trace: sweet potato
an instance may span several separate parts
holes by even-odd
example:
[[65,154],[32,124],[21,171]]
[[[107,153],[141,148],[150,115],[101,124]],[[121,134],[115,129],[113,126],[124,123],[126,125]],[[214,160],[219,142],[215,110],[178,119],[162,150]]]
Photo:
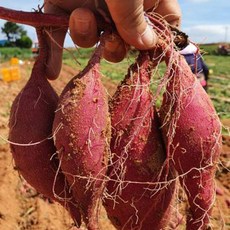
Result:
[[98,205],[104,189],[104,181],[107,169],[109,151],[110,129],[110,120],[108,108],[107,94],[101,82],[101,76],[99,72],[99,61],[101,53],[94,55],[85,69],[76,76],[67,84],[60,97],[58,108],[55,115],[53,130],[55,137],[55,144],[58,150],[61,167],[67,178],[73,192],[75,199],[79,202],[83,217],[88,229],[99,229],[97,219]]
[[167,170],[174,168],[178,172],[178,176],[181,184],[187,194],[189,205],[189,212],[187,216],[187,230],[198,230],[208,229],[210,224],[210,218],[212,207],[215,201],[215,173],[221,150],[221,124],[212,102],[183,57],[177,52],[173,34],[166,23],[151,16],[149,18],[154,25],[161,39],[158,45],[155,49],[155,53],[159,56],[152,59],[157,61],[160,54],[166,63],[167,69],[164,77],[158,87],[157,93],[165,86],[166,87],[159,113],[162,127],[162,133],[166,147],[167,157],[165,168]]
[[162,229],[168,225],[172,208],[172,203],[175,186],[174,182],[168,183],[167,181],[173,178],[173,172],[166,175],[162,169],[166,156],[159,128],[158,116],[155,109],[152,104],[152,96],[150,92],[150,77],[151,79],[150,62],[148,53],[142,53],[135,64],[131,66],[128,73],[116,92],[110,104],[111,121],[112,127],[111,149],[113,156],[109,170],[109,179],[107,185],[107,198],[104,199],[104,205],[109,218],[117,229],[142,229],[146,230],[151,229]]
[[76,223],[80,224],[80,214],[77,205],[74,201],[68,187],[66,179],[60,170],[55,147],[52,137],[52,126],[54,118],[54,114],[57,107],[58,99],[57,95],[47,80],[44,72],[46,57],[46,46],[44,32],[42,29],[38,29],[39,41],[41,46],[39,55],[33,68],[30,79],[26,85],[18,95],[14,101],[11,110],[9,124],[9,137],[10,145],[16,167],[22,177],[40,193],[47,197],[60,203],[68,209]]
[[217,115],[210,99],[191,71],[189,67],[183,58],[174,52],[174,63],[176,58],[178,62],[173,64],[172,69],[172,74],[171,79],[168,83],[160,111],[160,115],[163,127],[163,131],[167,146],[168,157],[172,159],[172,165],[179,173],[181,183],[187,193],[190,206],[190,213],[187,222],[187,229],[195,230],[196,229],[206,229],[210,221],[211,210],[215,199],[215,183],[214,181],[217,164],[220,153],[221,141],[221,125]]

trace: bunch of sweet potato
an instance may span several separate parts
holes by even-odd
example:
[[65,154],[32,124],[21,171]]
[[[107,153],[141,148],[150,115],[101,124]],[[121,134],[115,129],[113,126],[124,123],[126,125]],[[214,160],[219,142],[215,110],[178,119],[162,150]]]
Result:
[[[176,186],[176,181],[179,180],[187,195],[189,203],[189,212],[187,216],[187,230],[206,229],[210,223],[211,210],[214,202],[215,194],[214,176],[220,152],[221,142],[221,125],[211,101],[193,74],[183,58],[177,51],[173,42],[174,35],[163,21],[149,16],[160,38],[157,46],[152,50],[140,52],[135,62],[129,69],[127,74],[110,101],[108,100],[106,91],[101,82],[100,65],[106,33],[102,34],[100,42],[86,67],[68,83],[59,97],[54,91],[46,78],[44,70],[47,58],[47,49],[45,28],[42,24],[45,20],[56,21],[55,17],[48,14],[46,19],[41,15],[40,25],[33,24],[34,13],[30,23],[36,27],[41,48],[28,82],[16,98],[12,106],[9,124],[10,131],[9,139],[15,164],[21,175],[38,191],[48,197],[62,204],[70,213],[77,226],[81,225],[82,218],[88,229],[99,229],[98,220],[100,203],[102,202],[113,225],[118,229],[154,229],[158,230],[167,228],[174,213]],[[162,60],[166,63],[167,69],[155,93],[150,90],[151,77],[154,77],[153,71]],[[23,19],[23,12],[10,11],[7,15],[7,9],[1,9],[2,18],[26,23],[28,18]],[[155,102],[164,88],[163,99],[160,109],[156,109]]]

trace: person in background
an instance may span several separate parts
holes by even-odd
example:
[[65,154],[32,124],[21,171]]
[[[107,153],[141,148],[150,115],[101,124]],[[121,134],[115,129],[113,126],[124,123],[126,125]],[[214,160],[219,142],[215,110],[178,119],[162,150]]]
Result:
[[[181,19],[181,12],[179,4],[177,0],[125,0],[121,1],[117,0],[44,0],[44,7],[45,13],[50,13],[58,15],[70,15],[70,23],[69,25],[70,35],[74,43],[80,47],[85,48],[93,47],[98,41],[100,32],[101,32],[97,22],[97,17],[103,17],[106,22],[115,24],[116,29],[121,38],[116,39],[116,36],[105,44],[104,55],[107,61],[117,62],[124,58],[125,54],[121,56],[121,39],[129,46],[132,46],[141,50],[146,50],[154,47],[158,41],[156,33],[146,21],[145,16],[145,12],[153,12],[162,16],[171,26],[179,27]],[[47,63],[46,72],[48,79],[54,79],[58,77],[61,68],[62,58],[62,48],[67,30],[61,27],[60,28],[54,27],[56,28],[50,28],[49,34],[51,39],[49,39],[49,57]]]
[[207,91],[208,87],[209,69],[198,50],[198,49],[195,45],[190,42],[188,42],[187,46],[178,52],[184,56],[186,60],[192,71],[196,76],[205,90]]

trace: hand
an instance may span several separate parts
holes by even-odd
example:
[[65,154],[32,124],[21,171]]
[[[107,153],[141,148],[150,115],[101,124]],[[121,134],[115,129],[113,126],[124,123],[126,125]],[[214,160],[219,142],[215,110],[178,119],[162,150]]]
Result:
[[[65,0],[61,1],[55,0],[45,0],[45,13],[64,14],[70,15],[70,22],[69,27],[71,36],[75,44],[81,47],[92,47],[98,40],[98,26],[96,20],[98,15],[102,16],[107,20],[113,19],[120,37],[115,35],[106,43],[104,56],[107,60],[115,62],[122,60],[124,57],[126,52],[123,40],[129,45],[131,45],[138,49],[148,49],[154,47],[157,41],[157,37],[153,30],[149,27],[144,18],[144,11],[153,11],[159,14],[167,20],[170,24],[178,27],[180,24],[181,12],[177,0],[125,0],[121,1],[117,0]],[[63,46],[64,39],[67,31],[61,27],[59,28],[54,28],[50,31],[52,38],[50,41],[49,59],[47,65],[47,77],[50,79],[55,79],[60,72],[62,59],[62,49],[59,48]]]

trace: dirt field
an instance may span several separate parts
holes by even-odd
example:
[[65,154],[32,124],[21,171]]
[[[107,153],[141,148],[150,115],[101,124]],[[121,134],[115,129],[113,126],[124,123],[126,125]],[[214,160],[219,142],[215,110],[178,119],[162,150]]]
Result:
[[[21,80],[16,82],[6,83],[0,80],[0,165],[0,230],[64,230],[73,229],[72,225],[72,221],[68,215],[61,206],[50,202],[37,193],[26,184],[15,169],[11,154],[9,150],[9,146],[6,140],[8,135],[8,122],[10,107],[13,100],[25,84],[30,74],[32,63],[25,63],[21,68]],[[223,136],[223,148],[220,167],[216,177],[216,181],[218,186],[217,195],[212,220],[214,230],[226,229],[226,230],[230,229],[230,163],[229,159],[230,155],[230,136]],[[53,85],[59,93],[72,76],[76,74],[75,70],[67,66],[63,66],[62,72],[60,78]],[[114,229],[107,219],[103,209],[100,219],[101,228],[104,230],[112,230]],[[116,86],[107,79],[103,79],[109,92],[112,94]],[[224,120],[223,125],[230,127],[230,120]],[[181,226],[176,229],[185,229]]]

